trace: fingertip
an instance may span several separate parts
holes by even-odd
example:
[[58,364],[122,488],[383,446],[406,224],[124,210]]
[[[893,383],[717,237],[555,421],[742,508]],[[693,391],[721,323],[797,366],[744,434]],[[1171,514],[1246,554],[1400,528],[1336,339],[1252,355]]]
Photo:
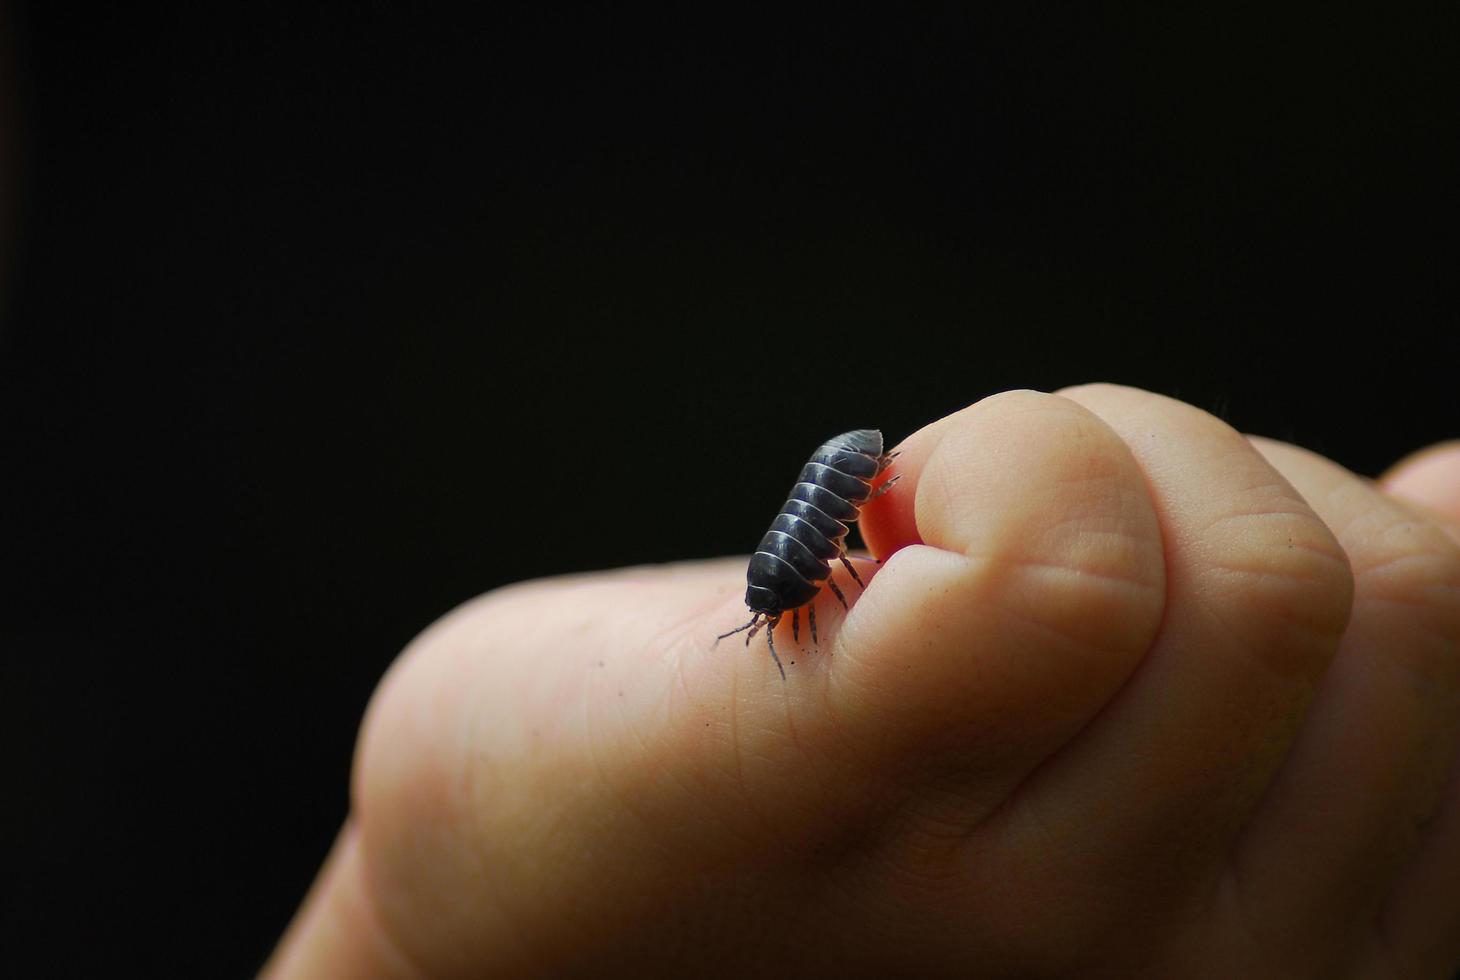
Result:
[[1091,492],[1102,495],[1109,491],[1145,498],[1144,484],[1134,460],[1124,443],[1095,413],[1067,397],[1029,390],[1011,390],[985,399],[946,419],[908,482],[914,483],[916,528],[920,542],[969,555],[988,555],[1010,545],[1022,550],[1027,541],[1009,530],[1015,527],[1043,528],[1048,520],[1059,520],[1058,511],[1072,503],[1066,499],[1070,484],[1088,485]]
[[908,545],[923,543],[917,528],[915,501],[918,478],[942,435],[963,411],[940,419],[916,431],[889,450],[896,455],[881,475],[881,485],[892,479],[898,480],[897,486],[869,501],[862,511],[858,523],[861,535],[870,552],[882,561]]
[[862,509],[858,523],[863,540],[868,549],[879,562],[908,545],[919,543],[917,532],[912,490],[915,484],[908,479],[909,463],[900,458],[891,462],[882,475],[886,478],[878,486],[895,479],[898,485],[869,501]]
[[[872,554],[883,560],[902,548],[916,544],[944,545],[928,537],[928,529],[919,524],[919,484],[930,462],[937,454],[944,439],[984,425],[985,414],[1011,402],[1017,404],[1035,399],[1051,399],[1052,395],[1025,389],[1014,389],[989,396],[923,427],[892,448],[897,455],[883,474],[888,478],[900,480],[895,488],[873,500],[863,509],[859,523],[863,538]],[[941,528],[941,522],[933,521],[934,533]]]
[[1378,482],[1383,489],[1394,496],[1419,506],[1452,522],[1460,522],[1460,440],[1450,440],[1421,449],[1396,463],[1380,477]]

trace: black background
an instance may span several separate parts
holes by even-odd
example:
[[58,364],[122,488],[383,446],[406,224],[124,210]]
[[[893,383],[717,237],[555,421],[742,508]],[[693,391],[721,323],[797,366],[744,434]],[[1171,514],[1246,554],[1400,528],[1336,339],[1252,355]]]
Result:
[[375,4],[344,10],[157,4],[101,10],[40,3],[8,10],[7,262],[0,344],[5,921],[61,975],[132,963],[166,975],[242,975],[256,969],[287,922],[343,818],[354,729],[374,684],[404,642],[452,605],[506,581],[568,571],[740,552],[754,544],[809,449],[831,433],[873,424],[895,439],[994,390],[1112,379],[1178,395],[1251,430],[1299,441],[1369,474],[1420,444],[1456,435],[1457,18],[1452,4],[1427,12],[1176,5],[1155,10],[1023,9],[898,19],[835,12],[793,21],[740,10],[676,21],[614,12],[462,20]]

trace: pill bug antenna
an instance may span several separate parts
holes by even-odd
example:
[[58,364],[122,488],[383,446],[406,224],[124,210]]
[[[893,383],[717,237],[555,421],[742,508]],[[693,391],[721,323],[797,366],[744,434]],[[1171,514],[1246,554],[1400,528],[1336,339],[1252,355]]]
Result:
[[768,616],[761,622],[762,614],[756,613],[749,622],[724,634],[717,636],[715,644],[726,637],[748,630],[746,638],[747,648],[751,639],[763,626],[766,630],[766,638],[774,662],[777,667],[783,681],[786,681],[786,675],[776,650],[773,637],[775,628],[781,619],[780,615],[773,617]]
[[[735,634],[755,627],[762,614],[756,613],[749,622],[726,633],[717,636],[714,646],[721,640]],[[749,639],[747,636],[747,645]]]

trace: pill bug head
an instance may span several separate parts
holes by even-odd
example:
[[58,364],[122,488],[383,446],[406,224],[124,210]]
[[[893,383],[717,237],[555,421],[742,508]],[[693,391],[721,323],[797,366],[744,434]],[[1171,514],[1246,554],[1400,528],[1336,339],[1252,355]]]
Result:
[[746,592],[745,601],[751,612],[773,616],[781,612],[783,608],[783,598],[778,592],[770,588],[756,585],[749,585]]

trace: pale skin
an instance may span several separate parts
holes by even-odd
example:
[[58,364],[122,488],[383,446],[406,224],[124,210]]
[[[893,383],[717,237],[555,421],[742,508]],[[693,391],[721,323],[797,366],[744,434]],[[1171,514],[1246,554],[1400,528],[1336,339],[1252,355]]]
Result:
[[315,886],[264,972],[268,978],[637,975],[1281,977],[1448,977],[1460,960],[1460,442],[1430,448],[1371,482],[1301,448],[1242,435],[1197,408],[1135,389],[1089,385],[1053,394],[1010,392],[981,401],[908,437],[891,469],[903,482],[864,511],[864,538],[885,564],[858,561],[866,592],[838,573],[852,610],[819,597],[820,646],[794,645],[787,616],[775,636],[789,678],[783,683],[763,643],[712,642],[744,619],[744,558],[528,582],[483,596],[434,624],[407,649],[377,689],[358,740],[350,816]]

